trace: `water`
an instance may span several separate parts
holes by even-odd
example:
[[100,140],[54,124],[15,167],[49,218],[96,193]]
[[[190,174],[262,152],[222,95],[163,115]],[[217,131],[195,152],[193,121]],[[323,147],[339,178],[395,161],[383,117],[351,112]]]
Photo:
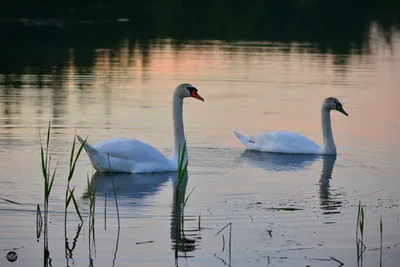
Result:
[[[395,266],[400,258],[399,166],[400,151],[399,147],[400,125],[397,118],[399,112],[400,34],[394,31],[387,42],[377,24],[372,23],[366,39],[359,42],[341,37],[341,43],[310,41],[245,41],[238,39],[228,41],[200,38],[181,40],[165,38],[136,38],[119,31],[110,37],[99,35],[91,43],[89,36],[81,35],[85,30],[74,28],[63,36],[64,29],[40,27],[20,28],[17,34],[23,39],[14,46],[3,42],[0,53],[8,60],[1,62],[0,85],[1,134],[0,141],[0,197],[0,249],[5,256],[11,250],[18,253],[17,265],[0,258],[1,266],[39,266],[43,264],[43,236],[36,240],[36,204],[43,204],[43,182],[41,175],[39,130],[44,136],[49,119],[52,123],[51,149],[54,161],[60,160],[51,196],[48,235],[51,266],[87,266],[120,266],[175,266],[177,257],[179,266],[334,266],[339,265],[331,256],[352,267],[357,264],[355,234],[358,202],[362,201],[365,211],[365,222],[363,266],[378,266],[380,255],[379,215],[383,218],[383,266]],[[136,138],[151,144],[166,154],[171,153],[172,139],[171,97],[173,89],[181,82],[191,82],[205,99],[205,103],[192,99],[185,99],[184,120],[190,158],[188,190],[194,189],[185,208],[184,237],[179,234],[179,209],[174,205],[176,173],[129,175],[95,174],[86,153],[79,159],[72,183],[85,223],[78,229],[79,219],[71,207],[68,217],[67,237],[70,256],[66,257],[63,213],[69,156],[74,133],[89,137],[90,143],[121,136]],[[233,134],[234,130],[251,135],[265,131],[288,130],[302,133],[321,144],[320,107],[323,99],[329,95],[340,99],[349,117],[333,111],[332,118],[334,135],[338,151],[337,157],[283,155],[247,152]],[[96,206],[95,241],[89,239],[87,181],[88,175],[97,191]],[[120,219],[118,226],[111,176],[116,186]],[[229,227],[215,237],[218,230],[232,222],[232,245],[229,254]],[[290,212],[279,208],[295,208]]]

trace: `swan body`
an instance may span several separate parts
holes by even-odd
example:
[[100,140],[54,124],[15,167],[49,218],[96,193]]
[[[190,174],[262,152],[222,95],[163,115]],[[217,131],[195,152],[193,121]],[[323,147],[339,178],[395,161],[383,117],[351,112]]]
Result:
[[269,132],[252,136],[247,137],[237,132],[233,132],[239,139],[243,144],[247,150],[254,150],[263,152],[278,153],[289,153],[312,154],[323,154],[323,148],[308,138],[298,133],[285,131],[279,132]]
[[[77,135],[78,140],[83,144],[85,150],[88,155],[93,166],[98,172],[133,173],[144,173],[159,172],[174,171],[178,170],[178,159],[181,154],[184,147],[185,139],[182,113],[183,111],[183,98],[192,97],[205,101],[197,92],[196,88],[189,84],[181,84],[175,90],[173,96],[173,112],[174,134],[174,145],[172,155],[168,158],[157,149],[150,145],[139,140],[120,137],[100,142],[95,145],[91,145],[81,137]],[[185,153],[185,161],[188,161],[187,153]]]
[[336,154],[336,148],[333,137],[330,116],[330,110],[336,110],[348,116],[347,112],[343,108],[341,103],[335,98],[329,97],[323,101],[321,113],[322,121],[322,130],[324,142],[324,146],[322,147],[308,138],[298,133],[285,131],[277,132],[269,132],[252,136],[245,136],[235,131],[234,133],[243,144],[247,150],[254,150],[263,152],[278,153],[310,154]]

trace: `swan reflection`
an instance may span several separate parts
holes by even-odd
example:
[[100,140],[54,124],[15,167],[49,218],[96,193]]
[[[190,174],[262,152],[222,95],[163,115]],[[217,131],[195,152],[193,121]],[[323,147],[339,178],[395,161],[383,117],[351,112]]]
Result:
[[334,166],[336,159],[336,155],[324,155],[323,158],[323,166],[322,171],[319,182],[319,194],[321,209],[324,210],[323,214],[328,214],[341,213],[335,210],[341,207],[343,201],[337,200],[336,195],[332,195],[330,181],[332,178],[332,174]]
[[[170,236],[171,240],[171,247],[175,254],[175,259],[182,257],[189,258],[185,253],[196,250],[198,246],[197,242],[198,238],[198,229],[192,230],[188,230],[184,229],[185,224],[189,215],[182,220],[183,212],[182,208],[184,199],[185,199],[183,185],[178,191],[178,172],[140,173],[142,174],[114,173],[106,173],[96,172],[91,179],[90,186],[95,189],[98,197],[106,195],[110,198],[114,198],[113,181],[118,200],[119,206],[131,206],[143,202],[143,198],[156,194],[167,182],[171,181],[173,186],[171,209]],[[188,174],[187,171],[183,179],[186,182],[188,179]],[[82,198],[88,198],[87,190]],[[177,252],[182,252],[185,256],[179,256]]]
[[[93,190],[96,189],[96,194],[102,196],[106,195],[114,199],[113,183],[114,183],[115,191],[118,197],[123,199],[119,199],[119,204],[123,205],[127,205],[137,204],[143,201],[144,198],[156,194],[161,188],[165,184],[172,178],[177,175],[177,172],[142,173],[138,174],[122,173],[108,173],[96,172],[92,177],[90,184]],[[87,197],[87,192],[85,192],[84,197]]]
[[319,180],[319,196],[321,209],[324,210],[323,214],[329,214],[340,213],[337,209],[341,207],[342,201],[338,200],[338,195],[332,193],[330,182],[332,178],[332,174],[336,160],[336,155],[325,155],[291,154],[268,153],[255,151],[249,151],[247,150],[241,154],[239,161],[244,162],[252,166],[263,169],[267,171],[284,172],[289,172],[300,171],[304,169],[309,168],[318,160],[322,160],[322,171]]
[[240,161],[244,162],[259,168],[270,171],[298,171],[311,166],[320,156],[316,155],[308,154],[294,154],[272,153],[267,153],[263,152],[246,150],[242,153],[240,157]]

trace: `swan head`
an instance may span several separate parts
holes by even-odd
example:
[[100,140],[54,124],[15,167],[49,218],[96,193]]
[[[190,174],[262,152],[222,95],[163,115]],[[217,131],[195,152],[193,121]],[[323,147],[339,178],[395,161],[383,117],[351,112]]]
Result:
[[184,84],[180,84],[175,90],[174,95],[182,98],[191,97],[195,98],[204,102],[204,99],[198,94],[198,90],[193,85],[186,83],[182,83]]
[[347,116],[348,116],[348,114],[343,108],[343,106],[339,100],[333,97],[329,97],[325,99],[323,103],[323,108],[327,110],[336,110]]

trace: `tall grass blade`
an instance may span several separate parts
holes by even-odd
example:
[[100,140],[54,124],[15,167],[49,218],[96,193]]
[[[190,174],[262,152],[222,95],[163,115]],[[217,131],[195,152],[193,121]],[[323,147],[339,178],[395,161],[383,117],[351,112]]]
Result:
[[382,252],[383,246],[383,229],[382,214],[380,217],[380,237],[381,241],[380,244],[381,242],[380,251],[380,267],[382,266],[382,254],[383,250]]
[[73,142],[70,155],[70,165],[69,163],[70,168],[70,172],[71,172],[71,168],[73,163],[74,154],[75,150],[75,147],[76,137],[74,136]]
[[71,193],[73,202],[74,204],[75,209],[82,223],[83,221],[81,214],[79,210],[79,208],[77,204],[76,200],[73,194],[74,193]]
[[198,217],[198,230],[201,230],[201,212]]
[[72,148],[70,160],[70,172],[68,177],[68,181],[71,181],[72,178],[74,173],[77,161],[81,153],[85,143],[86,143],[87,137],[85,140],[81,145],[73,161],[74,154],[74,150],[75,146],[76,138],[74,137],[73,147]]
[[51,178],[50,183],[48,187],[48,194],[50,194],[53,184],[56,172],[58,168],[59,162],[61,160],[58,160],[58,161],[53,172],[53,174]]
[[48,165],[44,162],[46,162],[44,158],[44,151],[41,143],[41,157],[42,173],[44,178],[48,177],[47,176],[47,171],[46,167]]
[[362,206],[361,208],[361,218],[360,227],[361,235],[363,238],[364,226],[364,210]]
[[66,203],[66,207],[65,205],[66,209],[69,207],[70,202],[72,199],[75,188],[75,186],[73,189],[69,191],[69,195],[67,200]]
[[[47,135],[47,139],[46,148],[47,152],[48,150],[50,138],[51,124],[51,122],[49,120]],[[47,158],[47,155],[46,156]]]
[[358,210],[357,216],[356,231],[356,240],[358,243],[358,231],[360,219],[361,207],[361,201],[359,201]]
[[185,207],[188,200],[193,191],[194,191],[195,187],[193,187],[193,188],[185,199],[183,206]]

